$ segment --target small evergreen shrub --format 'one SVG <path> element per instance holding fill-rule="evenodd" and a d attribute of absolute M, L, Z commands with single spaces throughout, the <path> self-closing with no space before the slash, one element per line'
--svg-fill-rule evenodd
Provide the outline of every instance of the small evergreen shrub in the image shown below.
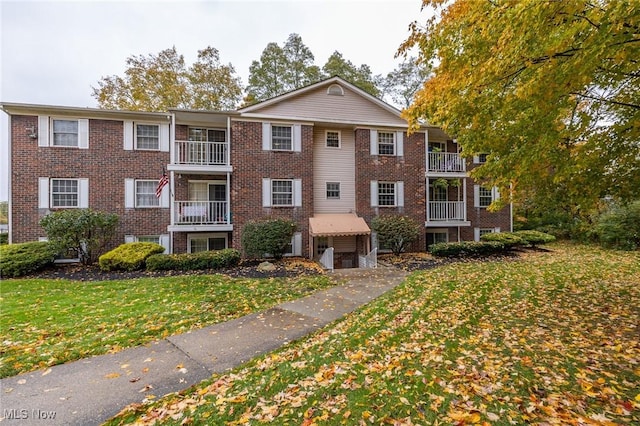
<path fill-rule="evenodd" d="M 279 218 L 273 219 L 266 219 L 258 221 L 250 221 L 244 227 L 241 238 L 242 246 L 244 251 L 247 256 L 257 258 L 261 258 L 268 254 L 272 256 L 276 259 L 281 259 L 286 251 L 296 230 L 296 224 L 291 220 Z"/>
<path fill-rule="evenodd" d="M 502 253 L 508 250 L 503 243 L 495 241 L 482 241 L 478 242 L 474 241 L 465 241 L 461 242 L 437 243 L 430 246 L 429 250 L 432 255 L 439 257 L 474 257 L 485 256 Z"/>
<path fill-rule="evenodd" d="M 524 242 L 524 245 L 528 245 L 532 247 L 536 247 L 538 245 L 550 243 L 555 241 L 556 237 L 553 235 L 539 231 L 533 230 L 520 230 L 522 231 L 517 231 L 511 234 L 521 238 Z"/>
<path fill-rule="evenodd" d="M 47 242 L 29 242 L 23 243 L 0 246 L 0 276 L 4 278 L 11 277 L 17 277 L 33 273 L 53 264 L 57 253 L 56 249 Z"/>
<path fill-rule="evenodd" d="M 150 271 L 165 270 L 178 270 L 182 271 L 195 270 L 221 269 L 238 265 L 241 259 L 240 252 L 235 249 L 224 249 L 224 250 L 177 254 L 156 254 L 149 256 L 146 260 L 146 269 Z"/>
<path fill-rule="evenodd" d="M 377 233 L 378 241 L 385 247 L 391 249 L 396 256 L 405 251 L 411 243 L 418 239 L 421 227 L 417 222 L 408 216 L 396 215 L 383 215 L 375 217 L 372 221 L 371 228 Z"/>
<path fill-rule="evenodd" d="M 594 229 L 594 233 L 601 244 L 606 247 L 615 248 L 625 250 L 636 250 L 640 249 L 640 199 L 626 206 L 614 206 L 598 218 Z"/>
<path fill-rule="evenodd" d="M 8 233 L 0 233 L 0 245 L 4 245 L 8 244 Z"/>
<path fill-rule="evenodd" d="M 490 233 L 482 235 L 480 238 L 481 241 L 487 241 L 499 242 L 503 244 L 506 249 L 511 249 L 515 247 L 526 245 L 527 243 L 522 237 L 514 233 L 508 232 L 499 232 L 495 233 Z"/>
<path fill-rule="evenodd" d="M 139 270 L 145 268 L 145 262 L 148 257 L 154 254 L 159 254 L 164 252 L 164 247 L 156 243 L 142 242 L 132 242 L 123 244 L 99 257 L 99 266 L 101 270 L 106 271 L 122 270 L 127 271 Z"/>

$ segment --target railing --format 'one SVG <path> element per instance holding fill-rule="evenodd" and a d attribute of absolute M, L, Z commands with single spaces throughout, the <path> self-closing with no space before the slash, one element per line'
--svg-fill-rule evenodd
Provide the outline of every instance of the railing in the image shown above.
<path fill-rule="evenodd" d="M 319 261 L 321 265 L 330 270 L 334 270 L 334 247 L 330 247 L 326 249 L 325 250 Z"/>
<path fill-rule="evenodd" d="M 362 268 L 377 268 L 377 248 L 374 248 L 369 254 L 365 255 L 359 255 L 359 267 Z"/>
<path fill-rule="evenodd" d="M 175 156 L 175 164 L 197 165 L 226 165 L 228 158 L 228 144 L 225 142 L 210 142 L 188 141 L 176 141 L 175 144 L 176 151 Z"/>
<path fill-rule="evenodd" d="M 428 157 L 427 170 L 431 172 L 464 172 L 466 169 L 465 161 L 461 158 L 459 154 L 455 153 L 429 152 Z"/>
<path fill-rule="evenodd" d="M 458 201 L 436 202 L 430 201 L 428 204 L 428 221 L 465 221 L 465 201 Z"/>
<path fill-rule="evenodd" d="M 224 201 L 175 201 L 175 217 L 174 224 L 200 225 L 223 224 L 231 224 L 229 215 L 228 202 Z"/>

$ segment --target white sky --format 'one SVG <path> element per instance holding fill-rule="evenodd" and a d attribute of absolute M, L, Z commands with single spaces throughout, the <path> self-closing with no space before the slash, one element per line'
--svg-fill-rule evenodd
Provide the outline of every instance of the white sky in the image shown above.
<path fill-rule="evenodd" d="M 0 0 L 0 73 L 0 102 L 14 102 L 85 107 L 96 107 L 96 101 L 90 94 L 102 76 L 123 75 L 126 57 L 153 54 L 173 46 L 184 56 L 187 64 L 193 63 L 198 51 L 208 46 L 218 49 L 222 63 L 232 63 L 244 87 L 247 83 L 250 63 L 258 59 L 268 43 L 275 42 L 282 46 L 290 33 L 297 33 L 315 56 L 315 64 L 321 67 L 335 50 L 357 66 L 368 64 L 374 75 L 387 73 L 395 68 L 400 61 L 394 58 L 397 48 L 409 36 L 408 26 L 412 21 L 426 22 L 426 11 L 421 13 L 421 0 L 291 0 L 287 1 L 265 0 L 212 0 L 208 1 L 178 0 L 96 1 L 92 0 L 60 1 Z M 0 200 L 8 200 L 7 115 L 0 111 Z"/>

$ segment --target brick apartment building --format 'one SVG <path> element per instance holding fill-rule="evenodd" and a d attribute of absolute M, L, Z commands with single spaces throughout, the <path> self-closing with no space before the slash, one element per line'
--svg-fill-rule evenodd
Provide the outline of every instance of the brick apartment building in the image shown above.
<path fill-rule="evenodd" d="M 154 241 L 166 246 L 167 252 L 180 253 L 234 247 L 240 249 L 242 228 L 247 221 L 271 217 L 291 218 L 298 226 L 290 248 L 291 255 L 317 258 L 329 248 L 334 254 L 334 267 L 357 267 L 359 258 L 379 246 L 369 226 L 374 217 L 384 214 L 404 214 L 424 225 L 424 231 L 411 250 L 422 251 L 435 242 L 479 239 L 481 233 L 511 230 L 511 208 L 489 213 L 486 208 L 498 195 L 496 188 L 483 188 L 468 177 L 469 170 L 484 159 L 479 155 L 469 162 L 461 158 L 457 144 L 438 128 L 425 126 L 410 136 L 398 110 L 336 76 L 309 86 L 236 111 L 171 110 L 165 113 L 138 112 L 9 103 L 0 104 L 9 117 L 10 166 L 9 230 L 11 243 L 40 240 L 46 236 L 38 222 L 44 215 L 61 208 L 86 208 L 115 213 L 121 218 L 115 242 Z M 158 198 L 154 192 L 164 169 L 170 180 Z"/>

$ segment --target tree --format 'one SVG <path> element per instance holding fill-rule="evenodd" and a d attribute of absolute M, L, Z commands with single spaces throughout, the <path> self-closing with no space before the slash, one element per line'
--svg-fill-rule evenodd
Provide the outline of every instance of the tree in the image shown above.
<path fill-rule="evenodd" d="M 340 52 L 335 51 L 328 59 L 322 69 L 327 77 L 338 76 L 357 86 L 361 89 L 375 97 L 379 97 L 381 92 L 376 83 L 377 78 L 373 76 L 370 67 L 364 64 L 357 68 L 351 61 L 344 59 Z"/>
<path fill-rule="evenodd" d="M 472 177 L 500 186 L 502 194 L 512 194 L 514 201 L 560 199 L 540 191 L 559 191 L 578 215 L 587 215 L 605 195 L 624 201 L 636 196 L 640 181 L 640 25 L 640 4 L 636 1 L 608 1 L 508 2 L 486 1 L 482 2 L 425 0 L 422 6 L 434 8 L 436 14 L 422 27 L 413 22 L 411 35 L 399 48 L 405 53 L 415 46 L 419 51 L 419 60 L 434 66 L 434 77 L 425 82 L 405 114 L 413 130 L 423 122 L 440 126 L 457 140 L 466 156 L 487 152 L 489 158 L 484 165 L 473 170 Z"/>
<path fill-rule="evenodd" d="M 296 229 L 296 224 L 290 220 L 278 218 L 269 218 L 259 221 L 253 221 L 249 222 L 244 226 L 241 238 L 241 242 L 246 255 L 258 258 L 268 255 L 273 256 L 277 260 L 281 259 L 289 246 Z"/>
<path fill-rule="evenodd" d="M 115 232 L 118 222 L 118 215 L 96 211 L 89 209 L 69 209 L 54 212 L 42 218 L 39 223 L 45 230 L 49 243 L 60 253 L 70 252 L 76 255 L 83 264 L 92 264 L 104 253 Z"/>
<path fill-rule="evenodd" d="M 378 239 L 381 245 L 390 248 L 395 255 L 398 255 L 407 249 L 411 243 L 418 238 L 420 231 L 420 225 L 414 220 L 408 216 L 394 215 L 383 215 L 375 217 L 372 221 L 372 228 L 377 234 Z"/>
<path fill-rule="evenodd" d="M 171 108 L 192 108 L 216 110 L 233 109 L 240 100 L 242 91 L 239 77 L 235 76 L 235 68 L 230 64 L 226 65 L 220 64 L 218 50 L 211 47 L 198 51 L 197 61 L 187 69 L 183 55 L 178 54 L 175 46 L 156 54 L 132 56 L 126 59 L 127 68 L 124 76 L 104 76 L 98 83 L 98 87 L 92 87 L 93 91 L 92 96 L 97 99 L 100 108 L 113 109 L 156 111 L 165 111 Z"/>
<path fill-rule="evenodd" d="M 431 74 L 431 67 L 419 61 L 414 57 L 409 57 L 402 61 L 394 71 L 389 72 L 383 82 L 384 95 L 390 97 L 393 103 L 403 108 L 408 108 L 411 104 L 415 95 L 418 91 L 429 78 Z"/>
<path fill-rule="evenodd" d="M 282 48 L 275 42 L 268 43 L 262 53 L 259 61 L 253 61 L 250 67 L 249 83 L 245 100 L 247 103 L 265 100 L 302 87 L 318 81 L 322 78 L 319 67 L 313 64 L 314 56 L 308 47 L 303 42 L 299 34 L 291 33 Z"/>

